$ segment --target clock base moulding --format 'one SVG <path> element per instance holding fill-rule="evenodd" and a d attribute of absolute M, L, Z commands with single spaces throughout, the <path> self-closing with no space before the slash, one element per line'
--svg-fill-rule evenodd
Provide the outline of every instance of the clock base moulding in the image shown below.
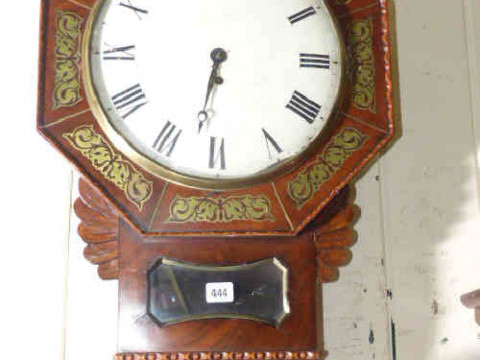
<path fill-rule="evenodd" d="M 321 334 L 323 329 L 322 311 L 317 305 L 321 300 L 321 284 L 338 280 L 338 268 L 347 264 L 351 258 L 350 246 L 355 242 L 356 236 L 353 226 L 359 214 L 359 208 L 353 204 L 352 186 L 345 187 L 300 235 L 294 237 L 289 236 L 261 239 L 249 237 L 241 238 L 162 237 L 142 234 L 125 221 L 108 201 L 91 185 L 82 178 L 79 184 L 80 196 L 75 203 L 75 211 L 81 222 L 77 232 L 87 244 L 84 254 L 89 261 L 98 266 L 99 276 L 103 279 L 119 279 L 119 353 L 115 359 L 159 359 L 196 360 L 255 359 L 324 359 L 326 355 Z M 213 319 L 201 321 L 189 321 L 160 328 L 146 313 L 147 293 L 146 274 L 156 259 L 166 257 L 197 264 L 238 265 L 273 257 L 280 259 L 288 268 L 290 315 L 277 327 L 256 321 L 237 319 Z"/>
<path fill-rule="evenodd" d="M 115 355 L 115 360 L 322 360 L 326 358 L 328 354 L 326 352 L 298 351 L 277 351 L 275 352 L 202 352 L 162 353 L 123 353 Z"/>

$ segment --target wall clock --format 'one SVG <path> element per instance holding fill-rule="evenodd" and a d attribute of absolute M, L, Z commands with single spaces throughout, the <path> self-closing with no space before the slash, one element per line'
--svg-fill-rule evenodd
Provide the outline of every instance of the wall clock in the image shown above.
<path fill-rule="evenodd" d="M 75 211 L 82 220 L 78 232 L 88 244 L 84 256 L 98 267 L 100 278 L 119 280 L 119 359 L 324 359 L 327 354 L 323 346 L 321 311 L 317 305 L 322 295 L 315 286 L 338 279 L 338 267 L 348 263 L 356 210 L 351 200 L 350 181 L 394 136 L 388 8 L 385 0 L 250 0 L 236 1 L 214 0 L 159 1 L 145 0 L 43 0 L 38 130 L 83 173 Z"/>

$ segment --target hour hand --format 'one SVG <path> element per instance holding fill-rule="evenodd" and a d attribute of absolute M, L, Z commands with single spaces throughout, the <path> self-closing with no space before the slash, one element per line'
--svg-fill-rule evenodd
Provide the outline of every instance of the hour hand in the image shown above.
<path fill-rule="evenodd" d="M 208 83 L 207 88 L 204 105 L 202 110 L 197 114 L 197 118 L 199 122 L 199 132 L 201 132 L 204 123 L 208 120 L 209 116 L 206 110 L 209 101 L 214 87 L 217 84 L 223 83 L 223 79 L 218 76 L 218 71 L 221 64 L 227 59 L 227 55 L 226 51 L 220 48 L 216 48 L 211 52 L 210 57 L 213 62 L 213 64 Z"/>

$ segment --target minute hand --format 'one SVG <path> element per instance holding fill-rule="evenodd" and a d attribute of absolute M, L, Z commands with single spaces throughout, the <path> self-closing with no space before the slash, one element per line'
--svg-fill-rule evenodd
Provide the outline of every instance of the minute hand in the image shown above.
<path fill-rule="evenodd" d="M 221 63 L 221 61 L 217 60 L 215 60 L 213 65 L 208 84 L 207 89 L 205 101 L 203 109 L 203 111 L 205 111 L 213 89 L 215 84 L 215 80 L 217 76 L 218 70 Z"/>

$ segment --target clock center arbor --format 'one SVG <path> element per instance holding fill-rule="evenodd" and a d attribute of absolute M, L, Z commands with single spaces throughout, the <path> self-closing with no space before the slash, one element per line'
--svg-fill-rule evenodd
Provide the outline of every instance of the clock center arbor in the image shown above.
<path fill-rule="evenodd" d="M 350 182 L 394 137 L 394 118 L 388 4 L 383 0 L 299 0 L 280 3 L 274 0 L 158 2 L 143 0 L 43 0 L 37 130 L 83 174 L 75 210 L 81 221 L 78 232 L 88 244 L 84 256 L 98 267 L 102 279 L 119 279 L 119 359 L 324 358 L 319 284 L 338 279 L 338 267 L 349 262 L 357 209 L 352 203 Z"/>

